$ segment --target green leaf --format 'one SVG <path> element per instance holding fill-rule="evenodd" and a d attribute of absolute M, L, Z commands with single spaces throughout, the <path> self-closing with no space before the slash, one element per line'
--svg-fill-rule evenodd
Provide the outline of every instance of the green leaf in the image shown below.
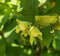
<path fill-rule="evenodd" d="M 21 7 L 23 7 L 23 9 L 21 13 L 26 16 L 34 17 L 34 14 L 35 16 L 38 12 L 37 6 L 38 4 L 38 0 L 27 0 L 29 1 L 25 0 L 21 0 Z"/>
<path fill-rule="evenodd" d="M 16 21 L 17 20 L 13 19 L 11 21 L 6 24 L 3 30 L 3 33 L 4 37 L 8 39 L 8 42 L 13 42 L 17 37 L 17 35 L 15 31 L 16 27 L 17 23 L 16 25 Z M 11 23 L 12 22 L 14 23 Z"/>
<path fill-rule="evenodd" d="M 60 31 L 56 30 L 55 30 L 54 34 L 54 38 L 57 39 L 59 39 L 60 41 Z"/>
<path fill-rule="evenodd" d="M 2 15 L 0 21 L 0 28 L 3 24 L 4 26 L 6 22 L 10 19 L 10 15 Z"/>
<path fill-rule="evenodd" d="M 56 30 L 60 31 L 60 23 L 58 23 L 55 27 Z M 58 19 L 58 21 L 59 21 L 59 20 Z"/>
<path fill-rule="evenodd" d="M 0 15 L 5 14 L 10 14 L 12 10 L 11 9 L 8 5 L 4 3 L 0 3 L 0 13 L 1 11 Z"/>
<path fill-rule="evenodd" d="M 51 27 L 47 27 L 42 29 L 41 28 L 42 34 L 43 41 L 41 41 L 41 47 L 42 47 L 46 46 L 48 49 L 50 45 L 52 40 L 53 40 L 52 34 L 50 33 L 51 29 Z"/>
<path fill-rule="evenodd" d="M 54 39 L 52 43 L 53 48 L 56 50 L 60 50 L 60 40 L 58 39 Z"/>
<path fill-rule="evenodd" d="M 4 56 L 5 54 L 6 49 L 6 45 L 3 39 L 1 39 L 0 42 L 0 56 Z"/>
<path fill-rule="evenodd" d="M 60 0 L 58 1 L 56 0 L 53 1 L 57 4 L 56 5 L 53 9 L 53 11 L 59 14 L 60 14 L 59 10 L 60 12 L 60 10 L 59 6 L 60 8 L 59 4 L 60 5 L 59 1 L 60 2 Z"/>
<path fill-rule="evenodd" d="M 42 56 L 53 56 L 53 54 L 51 53 L 43 53 Z"/>
<path fill-rule="evenodd" d="M 7 56 L 19 56 L 20 54 L 20 47 L 12 47 L 11 45 L 7 45 L 7 51 L 6 49 Z"/>
<path fill-rule="evenodd" d="M 17 19 L 19 19 L 21 21 L 27 21 L 33 23 L 34 21 L 34 19 L 29 16 L 24 16 L 23 14 L 19 13 L 17 13 Z"/>

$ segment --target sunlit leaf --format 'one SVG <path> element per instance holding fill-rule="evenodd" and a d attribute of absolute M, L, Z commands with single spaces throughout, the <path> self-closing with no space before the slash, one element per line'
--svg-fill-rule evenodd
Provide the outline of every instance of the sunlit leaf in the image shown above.
<path fill-rule="evenodd" d="M 17 25 L 16 29 L 16 33 L 19 33 L 20 31 L 20 29 Z"/>
<path fill-rule="evenodd" d="M 36 15 L 35 18 L 35 19 L 37 23 L 38 24 L 42 26 L 50 26 L 48 25 L 56 23 L 57 19 L 57 16 L 50 16 L 46 15 L 44 16 L 40 16 Z"/>
<path fill-rule="evenodd" d="M 38 0 L 39 2 L 39 3 L 38 7 L 42 6 L 46 1 L 47 0 Z"/>
<path fill-rule="evenodd" d="M 0 2 L 5 3 L 5 0 L 0 0 Z"/>
<path fill-rule="evenodd" d="M 30 37 L 30 44 L 33 45 L 34 39 L 34 37 Z"/>
<path fill-rule="evenodd" d="M 39 29 L 33 26 L 32 26 L 29 31 L 29 35 L 32 37 L 38 37 L 41 41 L 42 39 L 42 34 Z"/>
<path fill-rule="evenodd" d="M 21 31 L 27 31 L 29 27 L 29 23 L 26 21 L 21 21 L 17 19 L 18 20 L 16 20 Z"/>
<path fill-rule="evenodd" d="M 22 11 L 23 7 L 22 9 L 20 5 L 21 1 L 18 1 L 17 4 L 17 12 L 18 12 Z"/>
<path fill-rule="evenodd" d="M 28 34 L 28 30 L 30 26 L 30 23 L 26 21 L 21 21 L 17 19 L 18 20 L 16 20 L 18 25 L 19 31 L 22 31 L 22 35 L 24 35 L 26 37 Z M 16 30 L 18 30 L 17 28 Z"/>

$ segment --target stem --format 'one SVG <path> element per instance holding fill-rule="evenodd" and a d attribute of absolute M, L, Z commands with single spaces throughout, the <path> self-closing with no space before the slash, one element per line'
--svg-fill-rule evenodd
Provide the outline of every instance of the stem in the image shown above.
<path fill-rule="evenodd" d="M 37 49 L 36 53 L 36 56 L 41 56 L 41 46 L 39 41 L 37 44 L 38 51 Z"/>

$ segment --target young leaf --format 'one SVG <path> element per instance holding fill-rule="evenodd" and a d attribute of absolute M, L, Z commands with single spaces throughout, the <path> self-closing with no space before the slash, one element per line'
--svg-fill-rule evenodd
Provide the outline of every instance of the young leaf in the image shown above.
<path fill-rule="evenodd" d="M 48 16 L 50 15 L 40 16 L 36 15 L 35 18 L 36 21 L 39 25 L 44 26 L 50 26 L 48 25 L 56 23 L 57 19 L 57 16 Z"/>
<path fill-rule="evenodd" d="M 19 33 L 20 31 L 20 29 L 17 25 L 16 29 L 16 33 Z"/>
<path fill-rule="evenodd" d="M 21 31 L 27 31 L 29 27 L 29 23 L 26 21 L 21 21 L 17 19 L 16 22 L 17 20 L 18 26 L 19 27 Z"/>
<path fill-rule="evenodd" d="M 41 41 L 42 39 L 42 34 L 39 29 L 34 26 L 32 26 L 29 31 L 29 35 L 32 37 L 38 37 Z"/>
<path fill-rule="evenodd" d="M 26 37 L 28 35 L 28 31 L 30 26 L 30 23 L 26 21 L 21 21 L 17 19 L 16 22 L 17 20 L 18 25 L 18 29 L 16 29 L 16 31 L 17 33 L 21 31 L 22 31 L 22 35 L 24 35 Z"/>
<path fill-rule="evenodd" d="M 47 0 L 38 0 L 39 2 L 39 3 L 38 7 L 42 6 L 46 1 Z"/>
<path fill-rule="evenodd" d="M 30 37 L 30 44 L 33 45 L 34 37 Z"/>

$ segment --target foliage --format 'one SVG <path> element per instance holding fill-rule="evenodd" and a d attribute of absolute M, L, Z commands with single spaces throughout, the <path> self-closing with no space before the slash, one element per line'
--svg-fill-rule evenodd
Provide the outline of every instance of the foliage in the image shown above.
<path fill-rule="evenodd" d="M 60 43 L 59 45 L 60 41 L 60 15 L 59 17 L 60 12 L 58 11 L 60 11 L 59 4 L 60 6 L 60 1 L 58 0 L 0 0 L 0 56 L 59 56 L 60 54 Z"/>

